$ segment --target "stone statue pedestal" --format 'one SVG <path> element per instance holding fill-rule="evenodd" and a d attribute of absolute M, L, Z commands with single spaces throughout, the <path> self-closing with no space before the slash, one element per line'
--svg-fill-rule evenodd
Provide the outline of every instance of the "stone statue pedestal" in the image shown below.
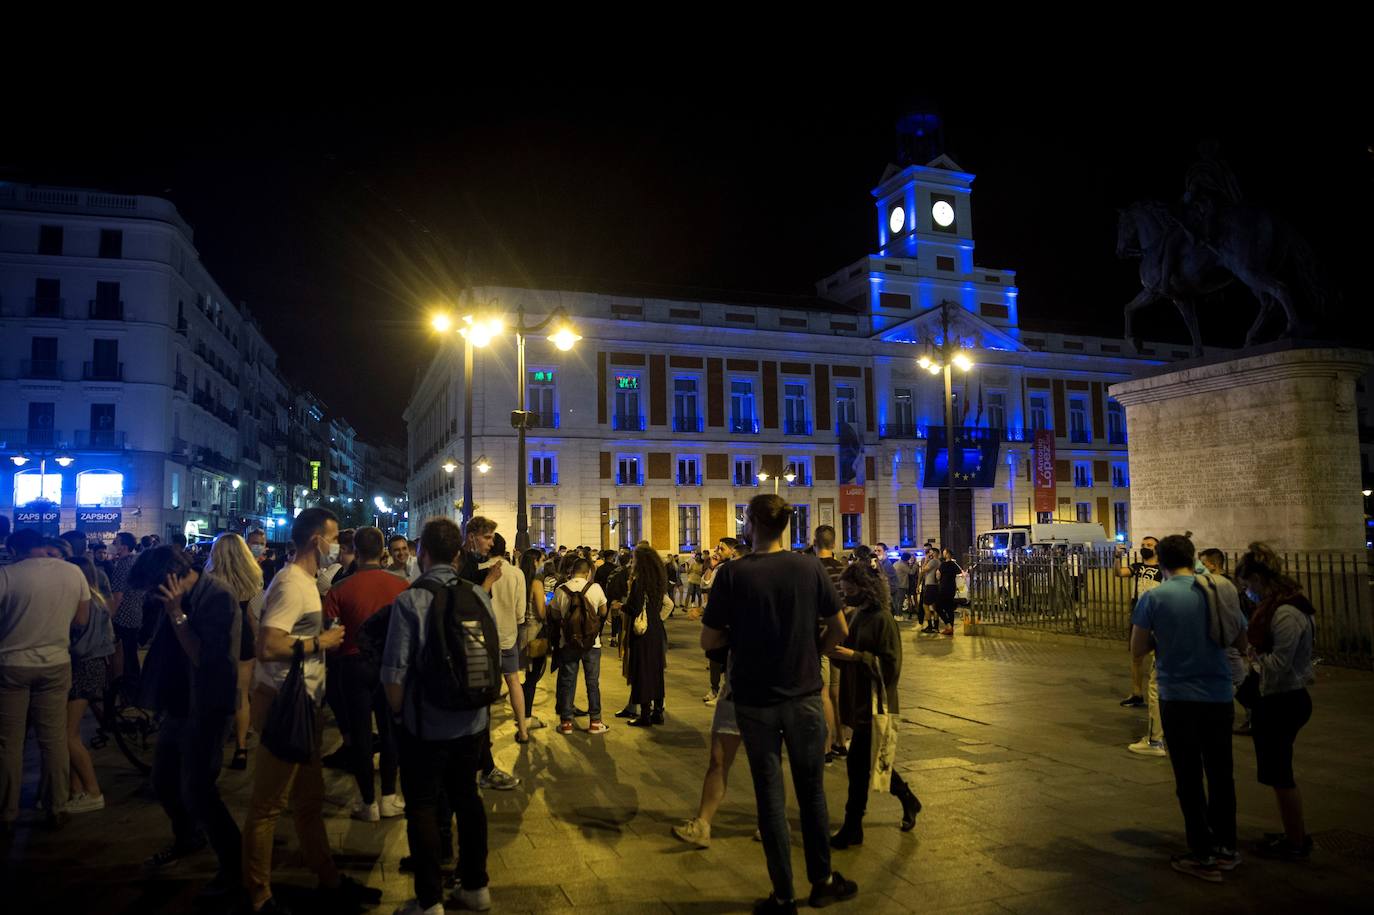
<path fill-rule="evenodd" d="M 1133 540 L 1191 530 L 1196 547 L 1242 550 L 1252 541 L 1263 541 L 1280 551 L 1334 551 L 1363 554 L 1365 543 L 1355 384 L 1374 364 L 1374 352 L 1286 341 L 1221 360 L 1214 359 L 1166 367 L 1149 375 L 1113 385 L 1109 391 L 1125 408 L 1128 432 Z"/>

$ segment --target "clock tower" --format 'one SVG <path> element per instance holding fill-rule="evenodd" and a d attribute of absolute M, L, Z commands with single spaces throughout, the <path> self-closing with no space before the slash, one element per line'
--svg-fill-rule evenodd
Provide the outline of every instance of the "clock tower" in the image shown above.
<path fill-rule="evenodd" d="M 971 273 L 973 243 L 970 205 L 971 185 L 975 176 L 964 171 L 948 156 L 942 155 L 923 166 L 889 167 L 879 186 L 872 191 L 876 204 L 878 220 L 878 256 L 905 257 L 926 261 L 937 257 L 953 259 L 959 273 Z"/>

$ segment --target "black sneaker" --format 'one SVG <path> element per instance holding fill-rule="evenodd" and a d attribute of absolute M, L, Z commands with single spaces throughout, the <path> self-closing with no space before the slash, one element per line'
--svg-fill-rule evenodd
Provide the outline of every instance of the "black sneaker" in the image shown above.
<path fill-rule="evenodd" d="M 836 744 L 832 746 L 831 750 L 836 758 L 843 759 L 847 758 L 848 754 L 847 748 L 841 744 Z"/>
<path fill-rule="evenodd" d="M 857 895 L 858 889 L 857 883 L 846 879 L 837 871 L 832 871 L 830 880 L 826 883 L 813 885 L 809 900 L 810 905 L 814 908 L 819 908 L 827 906 L 833 903 L 850 899 Z"/>
<path fill-rule="evenodd" d="M 1278 860 L 1297 862 L 1309 860 L 1313 849 L 1313 843 L 1311 835 L 1305 836 L 1301 847 L 1294 847 L 1289 843 L 1286 834 L 1277 833 L 1275 834 L 1266 834 L 1265 839 L 1258 844 L 1255 849 L 1256 853 L 1263 857 Z"/>
<path fill-rule="evenodd" d="M 206 848 L 209 843 L 203 837 L 198 840 L 184 845 L 174 844 L 154 854 L 144 861 L 143 867 L 148 870 L 161 870 L 173 866 L 185 858 L 195 854 Z"/>
<path fill-rule="evenodd" d="M 1219 883 L 1223 882 L 1222 872 L 1214 858 L 1210 856 L 1205 858 L 1192 854 L 1172 856 L 1171 865 L 1175 871 L 1193 876 L 1208 882 Z"/>
<path fill-rule="evenodd" d="M 1124 708 L 1133 708 L 1144 707 L 1147 703 L 1143 696 L 1136 695 L 1130 695 L 1119 702 L 1120 706 Z"/>
<path fill-rule="evenodd" d="M 797 913 L 797 906 L 795 900 L 782 901 L 771 894 L 767 897 L 756 901 L 752 910 L 755 915 L 775 915 L 775 913 Z"/>
<path fill-rule="evenodd" d="M 640 716 L 638 710 L 631 706 L 627 706 L 627 707 L 615 713 L 613 717 L 625 719 L 636 718 Z"/>

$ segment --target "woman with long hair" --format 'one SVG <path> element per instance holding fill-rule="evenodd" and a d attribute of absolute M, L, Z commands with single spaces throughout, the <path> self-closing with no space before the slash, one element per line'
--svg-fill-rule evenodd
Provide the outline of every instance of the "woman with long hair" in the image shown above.
<path fill-rule="evenodd" d="M 238 669 L 238 704 L 234 719 L 235 751 L 229 769 L 246 770 L 248 756 L 246 747 L 249 728 L 249 697 L 256 654 L 256 633 L 265 598 L 262 570 L 243 538 L 235 533 L 223 533 L 215 539 L 204 567 L 205 574 L 219 581 L 238 601 L 242 620 Z"/>
<path fill-rule="evenodd" d="M 889 716 L 898 714 L 898 686 L 902 661 L 901 641 L 896 622 L 889 609 L 889 591 L 886 580 L 866 563 L 854 562 L 840 575 L 839 588 L 846 605 L 854 609 L 845 643 L 830 650 L 831 661 L 844 666 L 840 682 L 839 713 L 843 724 L 853 729 L 847 760 L 849 787 L 843 827 L 831 838 L 831 846 L 840 849 L 863 843 L 862 823 L 870 786 L 873 731 L 873 691 L 881 685 L 884 710 Z M 922 805 L 909 787 L 894 770 L 891 775 L 890 793 L 901 801 L 903 809 L 902 831 L 911 831 Z"/>
<path fill-rule="evenodd" d="M 89 621 L 82 630 L 73 629 L 71 647 L 72 682 L 67 701 L 67 738 L 70 762 L 70 799 L 66 809 L 70 814 L 104 809 L 105 801 L 96 776 L 92 759 L 81 738 L 81 722 L 91 701 L 103 701 L 109 678 L 109 664 L 116 651 L 115 635 L 106 594 L 99 588 L 95 565 L 90 557 L 83 555 L 68 560 L 82 570 L 91 592 Z"/>
<path fill-rule="evenodd" d="M 527 600 L 528 604 L 529 638 L 536 638 L 542 630 L 546 614 L 547 594 L 544 581 L 539 576 L 538 567 L 542 554 L 539 549 L 531 548 L 524 551 L 520 559 L 520 568 L 528 584 Z M 532 712 L 537 685 L 545 671 L 548 659 L 546 655 L 536 658 L 525 657 L 526 671 L 521 685 L 524 693 L 527 727 L 533 729 L 545 727 L 545 723 Z M 522 651 L 527 647 L 528 639 L 523 639 Z"/>
<path fill-rule="evenodd" d="M 1312 661 L 1315 610 L 1297 582 L 1286 574 L 1283 560 L 1266 544 L 1252 542 L 1236 567 L 1236 577 L 1256 606 L 1246 631 L 1249 660 L 1258 674 L 1258 699 L 1254 701 L 1251 729 L 1256 753 L 1258 782 L 1274 789 L 1284 831 L 1265 835 L 1257 850 L 1263 856 L 1302 861 L 1310 856 L 1313 842 L 1305 830 L 1302 796 L 1293 777 L 1293 750 L 1297 734 L 1312 716 L 1312 703 L 1307 688 L 1315 682 Z"/>
<path fill-rule="evenodd" d="M 672 609 L 665 566 L 657 551 L 645 541 L 634 549 L 628 594 L 625 603 L 625 638 L 627 649 L 627 676 L 630 686 L 630 704 L 638 708 L 640 714 L 629 722 L 630 726 L 645 727 L 664 723 L 666 648 L 666 631 L 662 618 Z M 642 613 L 646 624 L 645 632 L 635 632 L 635 620 Z"/>

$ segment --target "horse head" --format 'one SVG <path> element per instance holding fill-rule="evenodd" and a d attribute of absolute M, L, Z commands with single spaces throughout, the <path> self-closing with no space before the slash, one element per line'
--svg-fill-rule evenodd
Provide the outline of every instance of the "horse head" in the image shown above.
<path fill-rule="evenodd" d="M 1117 252 L 1118 258 L 1139 257 L 1145 252 L 1152 250 L 1160 243 L 1169 220 L 1165 205 L 1156 201 L 1138 201 L 1123 209 L 1119 209 Z"/>

